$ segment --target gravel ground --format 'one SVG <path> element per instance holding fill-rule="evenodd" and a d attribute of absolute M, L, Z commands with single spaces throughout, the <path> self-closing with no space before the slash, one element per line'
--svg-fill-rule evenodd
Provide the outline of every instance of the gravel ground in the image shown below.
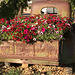
<path fill-rule="evenodd" d="M 20 69 L 21 73 L 20 75 L 75 75 L 75 73 L 72 74 L 72 68 L 70 67 L 60 67 L 52 66 L 38 65 L 30 65 L 29 67 L 25 68 L 24 68 L 21 66 L 15 66 L 17 67 L 13 66 L 8 67 L 6 66 L 0 66 L 1 67 L 0 70 L 0 75 L 3 75 L 3 73 L 8 73 L 9 71 L 9 70 L 13 69 L 13 71 L 16 71 L 16 69 Z"/>

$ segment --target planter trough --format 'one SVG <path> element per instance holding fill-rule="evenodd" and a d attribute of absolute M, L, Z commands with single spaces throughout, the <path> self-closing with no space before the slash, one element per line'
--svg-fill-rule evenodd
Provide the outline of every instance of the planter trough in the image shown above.
<path fill-rule="evenodd" d="M 33 64 L 37 64 L 52 65 L 59 65 L 59 41 L 57 40 L 52 41 L 54 42 L 49 42 L 45 41 L 43 42 L 37 41 L 37 42 L 33 44 L 29 44 L 21 42 L 17 42 L 9 41 L 8 42 L 2 41 L 2 43 L 0 45 L 0 62 L 5 62 L 18 63 Z"/>

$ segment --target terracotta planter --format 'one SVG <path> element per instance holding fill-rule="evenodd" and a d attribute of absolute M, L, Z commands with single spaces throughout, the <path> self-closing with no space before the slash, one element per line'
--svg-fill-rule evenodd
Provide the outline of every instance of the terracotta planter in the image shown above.
<path fill-rule="evenodd" d="M 18 59 L 26 60 L 23 62 L 30 64 L 43 64 L 54 65 L 58 65 L 59 63 L 59 41 L 57 40 L 52 41 L 54 42 L 49 42 L 45 41 L 43 42 L 37 41 L 36 43 L 32 44 L 28 44 L 21 42 L 17 42 L 9 41 L 7 42 L 3 41 L 1 45 L 0 43 L 0 56 L 1 60 L 3 58 Z"/>

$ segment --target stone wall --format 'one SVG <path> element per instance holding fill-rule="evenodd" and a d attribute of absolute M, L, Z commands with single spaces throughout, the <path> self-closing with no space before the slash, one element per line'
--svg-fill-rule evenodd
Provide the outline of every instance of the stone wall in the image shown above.
<path fill-rule="evenodd" d="M 7 42 L 3 41 L 0 45 L 0 59 L 1 57 L 0 61 L 4 61 L 4 58 L 5 59 L 9 58 L 10 59 L 9 63 L 11 60 L 12 59 L 24 59 L 25 64 L 26 63 L 30 63 L 31 65 L 31 63 L 36 64 L 43 64 L 54 65 L 58 65 L 59 59 L 59 42 L 60 41 L 56 40 L 52 42 L 43 41 L 45 42 L 43 42 L 37 41 L 37 42 L 33 44 L 29 44 L 21 42 L 17 42 L 9 41 Z M 6 61 L 8 60 L 5 60 Z"/>

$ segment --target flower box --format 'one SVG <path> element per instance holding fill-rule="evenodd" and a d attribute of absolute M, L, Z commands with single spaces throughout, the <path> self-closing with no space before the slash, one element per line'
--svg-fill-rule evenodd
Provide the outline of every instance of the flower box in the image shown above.
<path fill-rule="evenodd" d="M 66 17 L 61 17 L 61 15 L 50 14 L 46 14 L 44 15 L 38 14 L 38 15 L 27 17 L 24 16 L 20 17 L 15 17 L 14 19 L 10 20 L 10 23 L 8 24 L 6 19 L 3 19 L 3 17 L 0 21 L 1 21 L 1 25 L 3 25 L 2 28 L 1 35 L 0 40 L 1 38 L 2 44 L 0 46 L 0 58 L 1 58 L 4 60 L 0 60 L 0 61 L 4 61 L 5 58 L 5 60 L 5 61 L 10 62 L 10 61 L 13 62 L 20 63 L 35 64 L 39 64 L 54 65 L 58 65 L 59 63 L 59 41 L 57 41 L 63 39 L 63 36 L 65 32 L 70 31 L 71 27 L 71 21 Z M 13 40 L 15 41 L 11 41 L 5 42 L 2 40 Z M 7 61 L 6 58 L 7 58 L 8 58 Z M 8 60 L 11 59 L 13 60 Z M 51 41 L 53 42 L 50 42 Z M 15 59 L 17 60 L 14 60 Z"/>
<path fill-rule="evenodd" d="M 8 59 L 6 58 L 13 59 L 18 59 L 27 60 L 23 62 L 26 62 L 24 63 L 33 64 L 38 64 L 53 65 L 59 65 L 59 41 L 57 40 L 53 40 L 53 42 L 49 42 L 45 41 L 43 42 L 37 41 L 37 42 L 33 44 L 29 44 L 21 42 L 14 42 L 12 41 L 4 42 L 4 40 L 0 46 L 0 58 L 3 59 Z"/>

